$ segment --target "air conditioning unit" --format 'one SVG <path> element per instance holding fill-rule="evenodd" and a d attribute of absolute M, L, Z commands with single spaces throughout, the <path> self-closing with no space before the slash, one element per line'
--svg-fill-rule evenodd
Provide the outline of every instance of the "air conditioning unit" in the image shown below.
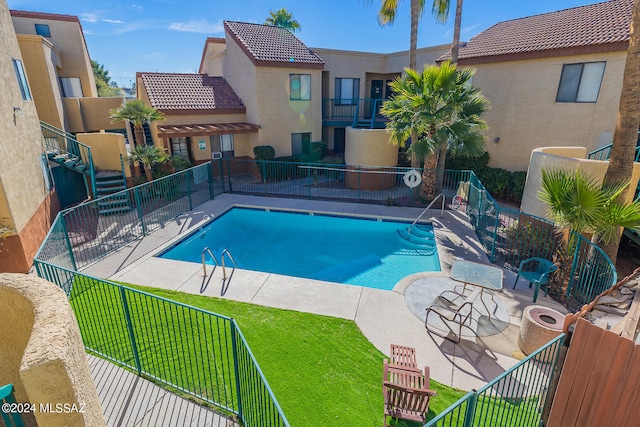
<path fill-rule="evenodd" d="M 223 155 L 222 156 L 222 152 L 212 152 L 212 159 L 215 160 L 222 159 Z"/>

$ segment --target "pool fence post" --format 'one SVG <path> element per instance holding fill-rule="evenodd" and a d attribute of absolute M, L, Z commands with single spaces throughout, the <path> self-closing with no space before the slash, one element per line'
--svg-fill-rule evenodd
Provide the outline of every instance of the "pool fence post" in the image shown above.
<path fill-rule="evenodd" d="M 227 171 L 228 185 L 229 189 L 229 193 L 233 193 L 232 186 L 231 178 L 230 163 L 230 159 L 226 157 Z M 222 161 L 221 164 L 221 175 L 223 174 L 222 167 Z"/>
<path fill-rule="evenodd" d="M 127 301 L 125 288 L 121 284 L 119 287 L 121 295 L 126 322 L 132 348 L 134 358 L 135 366 L 139 376 L 142 373 L 140 360 L 135 338 L 133 326 Z"/>
<path fill-rule="evenodd" d="M 360 198 L 360 183 L 362 171 L 360 166 L 358 166 L 357 175 L 358 178 L 357 183 L 357 188 L 356 199 L 359 204 Z"/>
<path fill-rule="evenodd" d="M 463 427 L 472 427 L 476 408 L 478 395 L 476 390 L 474 388 L 472 391 L 473 393 L 467 402 L 467 407 L 464 420 Z"/>
<path fill-rule="evenodd" d="M 238 417 L 240 421 L 244 422 L 242 405 L 241 386 L 239 367 L 238 353 L 237 344 L 237 336 L 236 331 L 237 325 L 235 319 L 231 318 L 230 323 L 231 334 L 232 350 L 234 368 L 235 378 L 236 392 L 238 403 Z"/>
<path fill-rule="evenodd" d="M 308 174 L 307 173 L 308 177 L 307 175 L 308 181 L 308 197 L 310 200 L 311 196 L 311 167 L 309 167 L 307 168 Z"/>
<path fill-rule="evenodd" d="M 191 183 L 191 177 L 194 176 L 193 171 L 189 170 L 188 170 L 186 174 L 187 186 L 187 191 L 189 210 L 193 210 L 193 204 L 191 194 L 191 186 L 190 181 Z"/>
<path fill-rule="evenodd" d="M 144 217 L 142 205 L 142 202 L 140 194 L 140 186 L 136 186 L 135 188 L 134 186 L 134 198 L 136 202 L 136 207 L 138 215 L 141 225 L 142 232 L 142 236 L 146 236 L 146 228 L 144 222 Z"/>

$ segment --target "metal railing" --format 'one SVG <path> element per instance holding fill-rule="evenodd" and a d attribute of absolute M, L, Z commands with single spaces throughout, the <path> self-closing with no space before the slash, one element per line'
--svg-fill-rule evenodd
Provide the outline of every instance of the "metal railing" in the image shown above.
<path fill-rule="evenodd" d="M 17 403 L 14 394 L 14 388 L 12 384 L 8 384 L 0 387 L 0 405 L 2 405 L 2 409 L 0 412 L 1 418 L 4 423 L 4 426 L 9 427 L 23 427 L 24 425 L 21 413 L 24 412 L 32 412 L 28 410 L 19 410 L 18 405 L 23 407 L 29 403 Z"/>
<path fill-rule="evenodd" d="M 46 151 L 51 152 L 67 153 L 78 158 L 87 165 L 87 173 L 91 188 L 91 193 L 96 197 L 95 176 L 95 171 L 91 149 L 89 146 L 78 141 L 75 136 L 53 126 L 40 120 L 41 129 Z M 85 183 L 88 180 L 85 174 Z"/>
<path fill-rule="evenodd" d="M 467 427 L 478 426 L 504 426 L 539 427 L 541 420 L 541 415 L 547 401 L 553 397 L 548 392 L 558 358 L 559 351 L 563 344 L 565 335 L 561 334 L 494 379 L 478 390 L 472 390 L 448 408 L 427 423 L 424 427 L 447 426 Z"/>
<path fill-rule="evenodd" d="M 587 158 L 594 160 L 607 160 L 610 158 L 610 154 L 613 143 L 605 146 L 588 153 Z M 636 149 L 635 162 L 640 162 L 640 144 Z M 639 134 L 639 142 L 640 140 L 640 132 Z"/>
<path fill-rule="evenodd" d="M 39 275 L 64 289 L 73 308 L 86 349 L 106 359 L 113 361 L 157 382 L 208 403 L 223 411 L 237 415 L 245 426 L 266 426 L 285 427 L 289 425 L 258 364 L 234 319 L 114 283 L 85 275 L 47 263 L 39 262 Z"/>
<path fill-rule="evenodd" d="M 60 212 L 43 244 L 34 259 L 75 270 L 83 268 L 130 243 L 141 239 L 149 233 L 163 226 L 174 218 L 213 198 L 213 192 L 210 163 L 206 163 L 157 180 L 118 192 L 77 206 Z M 100 203 L 110 203 L 119 207 L 118 212 L 111 214 L 100 213 Z M 139 253 L 138 258 L 147 253 Z"/>
<path fill-rule="evenodd" d="M 387 119 L 380 114 L 380 108 L 385 100 L 374 98 L 355 98 L 351 99 L 329 98 L 322 99 L 323 105 L 323 122 L 338 126 L 345 126 L 376 128 L 384 128 Z M 359 126 L 360 122 L 363 126 Z"/>
<path fill-rule="evenodd" d="M 445 216 L 444 215 L 445 203 L 445 197 L 444 193 L 441 193 L 436 196 L 418 216 L 407 229 L 407 233 L 410 234 L 413 228 L 429 209 L 439 200 L 441 201 L 441 217 Z"/>

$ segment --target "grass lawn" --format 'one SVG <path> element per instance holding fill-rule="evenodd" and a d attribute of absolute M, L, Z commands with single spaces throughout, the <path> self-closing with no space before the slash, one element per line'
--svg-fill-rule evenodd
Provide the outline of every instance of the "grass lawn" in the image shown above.
<path fill-rule="evenodd" d="M 381 390 L 383 355 L 364 336 L 353 321 L 159 289 L 130 286 L 152 294 L 233 318 L 238 324 L 292 427 L 319 426 L 379 426 L 382 420 L 383 400 Z M 221 330 L 219 324 L 213 324 L 214 336 L 205 332 L 206 326 L 193 310 L 127 290 L 128 304 L 143 370 L 158 378 L 162 378 L 187 390 L 196 390 L 216 402 L 224 402 L 224 398 L 234 387 L 232 367 L 224 363 L 209 366 L 209 360 L 228 360 L 221 349 L 231 347 L 225 333 L 214 335 Z M 85 343 L 133 367 L 132 355 L 119 288 L 88 278 L 76 280 L 70 301 L 76 312 Z M 488 425 L 502 425 L 502 420 L 524 415 L 535 409 L 535 405 L 523 405 L 529 398 L 518 402 L 499 399 L 486 400 L 488 412 L 482 418 L 497 421 Z M 440 384 L 432 380 L 431 387 L 439 393 L 430 403 L 429 419 L 446 409 L 466 393 Z M 413 425 L 399 422 L 398 426 Z"/>
<path fill-rule="evenodd" d="M 292 426 L 380 426 L 382 421 L 383 401 L 381 390 L 383 354 L 374 347 L 364 336 L 353 321 L 226 300 L 172 291 L 142 287 L 135 287 L 141 290 L 220 314 L 235 318 L 283 410 Z M 447 408 L 465 393 L 431 381 L 431 387 L 439 393 L 430 403 L 430 416 Z"/>

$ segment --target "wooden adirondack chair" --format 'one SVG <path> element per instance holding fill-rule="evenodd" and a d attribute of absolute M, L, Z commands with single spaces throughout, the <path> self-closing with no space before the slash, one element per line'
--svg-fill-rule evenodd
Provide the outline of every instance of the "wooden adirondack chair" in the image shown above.
<path fill-rule="evenodd" d="M 389 365 L 394 366 L 407 368 L 417 368 L 416 356 L 415 352 L 415 348 L 391 344 L 390 347 L 390 358 Z"/>
<path fill-rule="evenodd" d="M 383 383 L 384 407 L 384 426 L 389 427 L 388 417 L 397 418 L 414 421 L 426 422 L 426 416 L 429 407 L 430 399 L 438 393 L 429 389 L 430 381 L 430 372 L 428 367 L 425 367 L 424 375 L 418 368 L 405 368 L 390 366 L 386 360 L 384 360 Z"/>

